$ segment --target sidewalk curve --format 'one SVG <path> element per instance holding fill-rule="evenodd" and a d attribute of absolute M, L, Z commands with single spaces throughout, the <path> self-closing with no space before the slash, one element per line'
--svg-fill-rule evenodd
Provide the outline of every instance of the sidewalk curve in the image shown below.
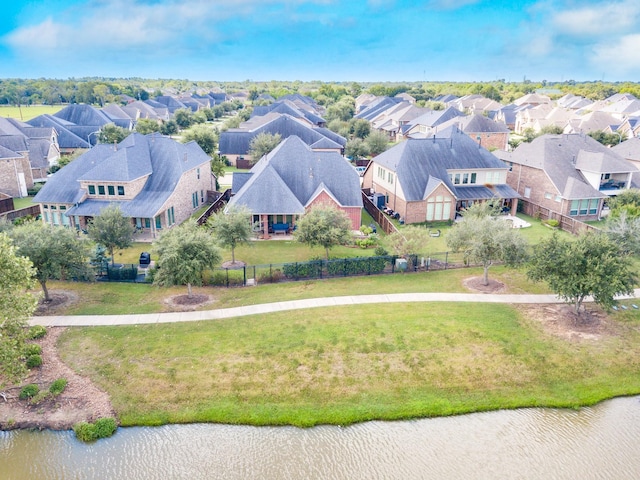
<path fill-rule="evenodd" d="M 57 326 L 87 326 L 128 325 L 216 320 L 251 315 L 258 315 L 291 310 L 337 306 L 382 303 L 458 302 L 525 304 L 565 303 L 555 295 L 511 294 L 438 293 L 400 293 L 396 294 L 385 294 L 327 297 L 296 300 L 201 311 L 192 311 L 123 315 L 102 315 L 52 316 L 36 316 L 29 321 L 30 325 Z M 633 296 L 623 296 L 618 299 L 627 299 L 640 295 L 640 289 L 636 289 Z M 593 301 L 590 297 L 584 301 Z"/>

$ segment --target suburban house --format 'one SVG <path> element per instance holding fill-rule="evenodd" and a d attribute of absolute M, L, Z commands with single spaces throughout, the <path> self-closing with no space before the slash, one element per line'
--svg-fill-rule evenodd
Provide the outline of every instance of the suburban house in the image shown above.
<path fill-rule="evenodd" d="M 286 114 L 272 112 L 263 116 L 251 118 L 247 121 L 242 123 L 239 128 L 226 130 L 220 134 L 219 147 L 219 153 L 227 158 L 233 165 L 237 165 L 237 160 L 252 160 L 249 153 L 251 140 L 261 133 L 279 134 L 283 140 L 291 136 L 296 136 L 313 149 L 318 149 L 324 151 L 331 151 L 341 154 L 346 144 L 346 139 L 326 128 L 312 126 L 305 120 L 299 119 Z"/>
<path fill-rule="evenodd" d="M 403 135 L 407 138 L 426 138 L 438 133 L 438 131 L 443 129 L 442 124 L 454 118 L 461 117 L 465 117 L 464 113 L 453 107 L 448 107 L 443 110 L 435 110 L 429 111 L 407 123 L 402 129 Z"/>
<path fill-rule="evenodd" d="M 611 148 L 611 150 L 618 154 L 633 165 L 640 171 L 640 138 L 636 137 L 633 137 Z"/>
<path fill-rule="evenodd" d="M 346 212 L 350 219 L 354 230 L 359 230 L 361 223 L 361 211 L 363 207 L 359 176 L 353 167 L 337 152 L 315 151 L 297 136 L 290 136 L 279 144 L 273 151 L 259 160 L 249 172 L 237 172 L 233 174 L 232 195 L 227 208 L 239 205 L 247 207 L 253 214 L 254 229 L 266 237 L 271 233 L 286 232 L 295 228 L 296 219 L 304 214 L 316 204 L 329 204 Z"/>
<path fill-rule="evenodd" d="M 498 149 L 507 151 L 510 131 L 505 124 L 493 120 L 481 114 L 474 114 L 463 117 L 456 117 L 440 125 L 441 130 L 450 126 L 456 126 L 473 140 L 480 145 L 487 149 L 492 150 Z"/>
<path fill-rule="evenodd" d="M 0 118 L 0 178 L 0 192 L 13 197 L 22 197 L 27 196 L 27 190 L 33 187 L 34 183 L 46 181 L 48 169 L 52 165 L 56 163 L 60 155 L 56 131 L 51 128 L 38 128 L 14 119 Z"/>
<path fill-rule="evenodd" d="M 102 209 L 111 204 L 119 205 L 123 213 L 139 231 L 154 237 L 161 231 L 184 221 L 205 202 L 208 190 L 214 190 L 215 180 L 211 172 L 209 156 L 194 142 L 182 144 L 156 133 L 147 135 L 133 133 L 117 145 L 100 144 L 91 149 L 55 173 L 32 200 L 40 205 L 43 223 L 84 229 L 92 218 L 99 215 Z"/>
<path fill-rule="evenodd" d="M 512 152 L 495 152 L 511 166 L 507 178 L 509 185 L 520 194 L 525 203 L 559 214 L 576 218 L 583 221 L 599 219 L 605 199 L 631 187 L 633 174 L 637 172 L 637 168 L 613 149 L 607 148 L 587 135 L 573 134 L 552 135 L 546 134 L 535 139 L 530 143 L 522 143 Z"/>
<path fill-rule="evenodd" d="M 400 143 L 372 159 L 363 176 L 363 187 L 384 199 L 384 205 L 400 215 L 405 223 L 413 223 L 454 220 L 459 211 L 477 201 L 499 201 L 504 208 L 515 213 L 519 195 L 506 182 L 508 166 L 453 125 L 430 138 L 412 139 Z"/>
<path fill-rule="evenodd" d="M 290 116 L 307 122 L 311 126 L 326 127 L 326 120 L 311 108 L 300 108 L 297 104 L 290 100 L 279 100 L 266 106 L 255 106 L 251 114 L 251 117 L 258 117 L 266 115 L 273 112 L 290 115 Z"/>

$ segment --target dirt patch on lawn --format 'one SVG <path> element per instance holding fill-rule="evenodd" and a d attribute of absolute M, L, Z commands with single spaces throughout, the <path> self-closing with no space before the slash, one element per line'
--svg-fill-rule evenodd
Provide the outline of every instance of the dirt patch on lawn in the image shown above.
<path fill-rule="evenodd" d="M 61 327 L 49 327 L 45 336 L 36 342 L 42 347 L 43 365 L 32 370 L 21 386 L 5 389 L 6 401 L 0 397 L 0 429 L 32 428 L 62 430 L 69 429 L 76 423 L 82 421 L 94 421 L 99 417 L 116 417 L 107 393 L 101 390 L 87 378 L 76 373 L 59 359 L 56 347 L 57 340 L 65 328 Z M 32 383 L 38 385 L 41 391 L 47 391 L 52 382 L 63 377 L 69 382 L 63 393 L 54 398 L 48 398 L 34 405 L 18 398 L 22 386 Z"/>
<path fill-rule="evenodd" d="M 221 266 L 221 268 L 234 269 L 240 269 L 244 267 L 246 265 L 245 262 L 240 261 L 236 260 L 235 262 L 229 261 L 223 262 Z"/>
<path fill-rule="evenodd" d="M 39 316 L 43 316 L 54 315 L 58 313 L 69 306 L 78 302 L 79 298 L 75 292 L 66 290 L 49 290 L 50 301 L 46 302 L 45 303 L 44 298 L 40 298 L 34 315 Z"/>
<path fill-rule="evenodd" d="M 168 297 L 164 300 L 165 304 L 169 306 L 170 311 L 185 311 L 194 310 L 201 306 L 213 303 L 215 299 L 211 295 L 203 294 L 194 294 L 190 297 L 185 294 L 181 295 L 176 295 Z"/>
<path fill-rule="evenodd" d="M 483 277 L 469 277 L 463 280 L 463 286 L 468 289 L 474 292 L 491 294 L 502 293 L 506 293 L 506 288 L 505 284 L 494 279 L 489 278 L 488 285 L 483 285 Z"/>
<path fill-rule="evenodd" d="M 548 304 L 546 305 L 519 305 L 518 307 L 525 317 L 540 324 L 545 332 L 572 342 L 587 341 L 598 341 L 605 338 L 619 335 L 620 327 L 610 321 L 605 311 L 594 309 L 582 312 L 578 316 L 574 311 L 573 306 L 565 304 Z"/>

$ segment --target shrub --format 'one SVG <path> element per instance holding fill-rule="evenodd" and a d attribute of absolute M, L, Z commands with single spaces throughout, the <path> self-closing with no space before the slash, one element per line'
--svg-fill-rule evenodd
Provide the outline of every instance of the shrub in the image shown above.
<path fill-rule="evenodd" d="M 271 271 L 267 271 L 260 273 L 258 280 L 262 283 L 276 283 L 280 281 L 284 278 L 284 275 L 280 269 L 276 269 Z"/>
<path fill-rule="evenodd" d="M 46 328 L 43 326 L 39 325 L 35 325 L 35 326 L 30 327 L 27 335 L 29 339 L 39 339 L 45 336 L 47 332 Z"/>
<path fill-rule="evenodd" d="M 561 224 L 560 223 L 557 219 L 548 219 L 541 222 L 551 227 L 555 228 L 557 227 Z"/>
<path fill-rule="evenodd" d="M 44 391 L 40 391 L 39 393 L 29 399 L 29 403 L 33 405 L 35 405 L 39 403 L 49 397 L 49 392 Z"/>
<path fill-rule="evenodd" d="M 36 355 L 40 355 L 42 352 L 40 345 L 30 343 L 25 346 L 25 356 L 30 357 L 28 356 Z"/>
<path fill-rule="evenodd" d="M 374 252 L 375 254 L 375 256 L 386 256 L 388 255 L 388 251 L 383 247 L 381 246 L 377 246 Z"/>
<path fill-rule="evenodd" d="M 43 361 L 41 355 L 37 354 L 33 355 L 31 355 L 27 357 L 26 364 L 27 368 L 32 368 L 39 367 L 42 365 Z"/>
<path fill-rule="evenodd" d="M 77 423 L 72 427 L 78 439 L 84 442 L 92 442 L 102 438 L 111 437 L 117 428 L 117 424 L 114 418 L 98 418 L 95 423 L 81 422 Z"/>
<path fill-rule="evenodd" d="M 19 397 L 20 400 L 25 400 L 37 396 L 40 390 L 39 387 L 35 384 L 28 384 L 22 388 L 20 392 Z"/>
<path fill-rule="evenodd" d="M 66 379 L 62 378 L 56 380 L 50 385 L 49 389 L 49 393 L 54 396 L 57 396 L 61 394 L 65 389 L 68 383 Z"/>

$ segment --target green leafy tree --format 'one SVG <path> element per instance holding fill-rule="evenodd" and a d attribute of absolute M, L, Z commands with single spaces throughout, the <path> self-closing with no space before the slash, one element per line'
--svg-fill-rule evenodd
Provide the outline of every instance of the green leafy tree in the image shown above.
<path fill-rule="evenodd" d="M 226 212 L 221 211 L 211 216 L 207 221 L 207 226 L 212 230 L 214 237 L 221 246 L 231 249 L 232 259 L 232 263 L 236 264 L 235 255 L 235 248 L 239 245 L 248 243 L 252 235 L 252 228 L 251 223 L 252 213 L 245 207 L 234 206 L 227 209 Z"/>
<path fill-rule="evenodd" d="M 320 204 L 315 206 L 308 212 L 298 220 L 295 235 L 297 241 L 313 246 L 320 246 L 325 249 L 326 257 L 329 260 L 329 251 L 333 246 L 348 243 L 351 239 L 351 222 L 346 213 L 333 206 Z"/>
<path fill-rule="evenodd" d="M 367 146 L 370 155 L 375 156 L 386 151 L 389 145 L 389 137 L 384 132 L 378 131 L 374 131 L 369 134 L 364 141 Z"/>
<path fill-rule="evenodd" d="M 103 126 L 98 135 L 98 142 L 102 144 L 110 144 L 119 143 L 127 137 L 130 133 L 129 131 L 121 127 L 119 127 L 113 124 L 108 124 Z"/>
<path fill-rule="evenodd" d="M 160 131 L 160 124 L 156 120 L 150 119 L 140 119 L 136 124 L 135 129 L 137 132 L 144 135 Z"/>
<path fill-rule="evenodd" d="M 617 215 L 607 217 L 605 224 L 602 231 L 626 254 L 640 254 L 640 217 L 629 217 L 627 210 L 623 210 Z"/>
<path fill-rule="evenodd" d="M 103 209 L 88 225 L 88 236 L 95 242 L 106 247 L 111 259 L 111 264 L 114 265 L 114 250 L 127 248 L 132 244 L 135 229 L 130 219 L 124 216 L 119 206 L 112 204 Z"/>
<path fill-rule="evenodd" d="M 250 141 L 249 148 L 249 153 L 252 157 L 254 163 L 275 149 L 281 141 L 282 136 L 278 133 L 274 134 L 263 132 L 257 135 Z"/>
<path fill-rule="evenodd" d="M 157 269 L 154 275 L 154 284 L 162 286 L 186 285 L 188 290 L 188 296 L 192 297 L 192 285 L 202 286 L 202 275 L 205 270 L 213 268 L 221 262 L 221 255 L 219 249 L 212 240 L 210 233 L 206 229 L 198 227 L 194 221 L 189 220 L 181 225 L 162 233 L 154 245 L 154 250 L 157 255 Z"/>
<path fill-rule="evenodd" d="M 185 129 L 191 126 L 194 122 L 193 117 L 193 113 L 190 109 L 186 108 L 183 108 L 175 110 L 173 118 L 180 128 Z"/>
<path fill-rule="evenodd" d="M 345 151 L 345 155 L 351 159 L 355 160 L 367 157 L 369 154 L 369 149 L 366 143 L 362 139 L 358 138 L 354 138 L 346 142 Z"/>
<path fill-rule="evenodd" d="M 223 177 L 226 171 L 225 169 L 226 165 L 224 160 L 218 154 L 214 154 L 210 163 L 211 165 L 211 170 L 214 175 L 216 179 L 216 190 L 220 190 L 219 178 Z"/>
<path fill-rule="evenodd" d="M 14 228 L 10 233 L 19 254 L 29 258 L 36 271 L 35 277 L 43 290 L 45 302 L 50 302 L 50 297 L 47 285 L 47 280 L 60 279 L 91 279 L 91 274 L 87 261 L 90 254 L 90 247 L 89 242 L 79 238 L 72 229 L 54 227 L 38 222 L 31 221 Z"/>
<path fill-rule="evenodd" d="M 17 382 L 23 378 L 27 370 L 25 364 L 25 346 L 27 322 L 34 312 L 37 305 L 37 298 L 28 292 L 34 285 L 34 278 L 35 272 L 29 259 L 18 254 L 6 233 L 0 233 L 0 387 Z"/>
<path fill-rule="evenodd" d="M 350 123 L 351 131 L 354 138 L 359 138 L 364 140 L 371 132 L 371 125 L 367 120 L 363 119 L 353 119 Z"/>
<path fill-rule="evenodd" d="M 190 128 L 189 130 L 185 131 L 182 137 L 182 142 L 186 143 L 190 141 L 195 141 L 207 155 L 212 155 L 215 151 L 217 139 L 216 133 L 208 126 L 201 124 L 197 124 Z"/>
<path fill-rule="evenodd" d="M 455 224 L 446 237 L 447 245 L 454 251 L 463 253 L 465 261 L 479 263 L 483 268 L 483 285 L 489 285 L 488 272 L 490 267 L 496 262 L 503 262 L 511 267 L 523 263 L 526 259 L 527 243 L 517 230 L 513 229 L 510 223 L 496 218 L 492 215 L 486 213 L 492 207 L 476 204 L 479 206 L 472 206 L 463 213 L 463 220 Z"/>
<path fill-rule="evenodd" d="M 163 135 L 169 136 L 177 134 L 179 131 L 179 127 L 176 121 L 172 119 L 162 123 L 160 126 L 160 133 Z"/>
<path fill-rule="evenodd" d="M 616 217 L 625 212 L 628 219 L 640 217 L 640 189 L 627 189 L 629 190 L 624 190 L 616 196 L 611 198 L 607 199 L 607 203 L 610 209 L 610 217 Z"/>
<path fill-rule="evenodd" d="M 594 131 L 587 134 L 600 143 L 606 146 L 615 146 L 623 141 L 622 134 L 616 133 L 607 133 L 603 131 Z"/>
<path fill-rule="evenodd" d="M 384 241 L 386 246 L 394 255 L 403 256 L 414 255 L 423 253 L 428 244 L 429 234 L 425 228 L 421 228 L 414 226 L 406 226 L 400 230 L 392 233 L 386 237 Z"/>
<path fill-rule="evenodd" d="M 607 309 L 614 305 L 616 295 L 632 295 L 636 280 L 635 273 L 631 271 L 629 259 L 623 254 L 618 246 L 606 235 L 599 233 L 588 233 L 579 236 L 576 240 L 560 240 L 556 234 L 535 246 L 527 274 L 533 281 L 545 281 L 554 293 L 566 301 L 573 304 L 575 313 L 579 315 L 584 299 L 591 295 L 597 304 Z"/>

